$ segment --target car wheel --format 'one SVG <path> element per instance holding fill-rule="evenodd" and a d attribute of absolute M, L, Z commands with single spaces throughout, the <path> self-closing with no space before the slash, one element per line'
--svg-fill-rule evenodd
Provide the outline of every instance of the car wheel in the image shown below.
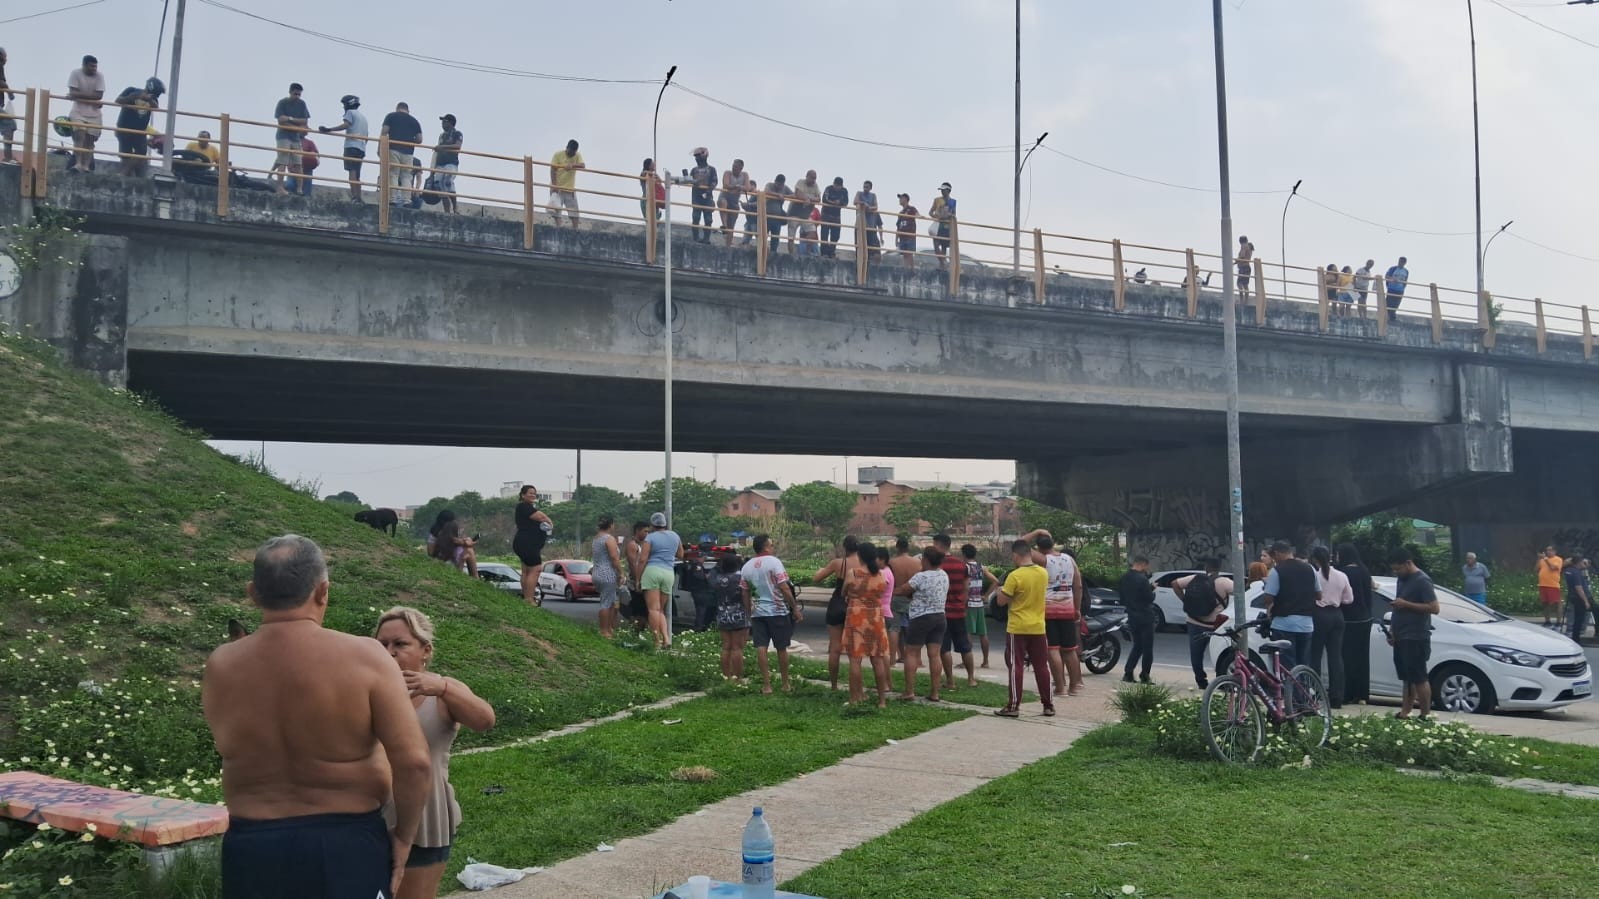
<path fill-rule="evenodd" d="M 573 589 L 569 584 L 564 591 L 564 600 L 569 603 L 575 602 L 576 600 L 575 594 Z"/>
<path fill-rule="evenodd" d="M 1154 631 L 1159 632 L 1165 630 L 1168 625 L 1163 612 L 1158 605 L 1154 607 Z"/>
<path fill-rule="evenodd" d="M 1497 698 L 1491 683 L 1485 675 L 1474 667 L 1464 664 L 1456 663 L 1443 666 L 1432 676 L 1433 703 L 1435 708 L 1442 711 L 1487 714 L 1493 711 L 1497 703 Z"/>

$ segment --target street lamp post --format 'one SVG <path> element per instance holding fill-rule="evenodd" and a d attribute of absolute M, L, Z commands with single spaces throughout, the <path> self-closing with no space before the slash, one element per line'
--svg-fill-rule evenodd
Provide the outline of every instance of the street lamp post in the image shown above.
<path fill-rule="evenodd" d="M 664 384 L 664 484 L 663 512 L 670 526 L 672 518 L 673 380 L 673 348 L 672 251 L 671 188 L 673 179 L 666 173 L 658 153 L 658 119 L 662 98 L 678 67 L 674 65 L 669 68 L 659 92 L 652 122 L 652 157 L 655 169 L 655 177 L 662 180 L 666 198 L 664 216 L 665 233 L 664 248 L 664 305 L 663 318 L 665 355 Z"/>
<path fill-rule="evenodd" d="M 1019 277 L 1020 239 L 1021 175 L 1022 161 L 1020 141 L 1021 95 L 1021 43 L 1020 12 L 1021 0 L 1015 0 L 1014 9 L 1015 64 L 1014 75 L 1014 145 L 1013 160 L 1015 164 L 1013 186 L 1013 279 Z"/>
<path fill-rule="evenodd" d="M 1471 55 L 1473 129 L 1474 171 L 1477 303 L 1479 315 L 1486 316 L 1487 312 L 1483 305 L 1483 294 L 1485 289 L 1484 266 L 1484 245 L 1482 231 L 1482 210 L 1478 100 L 1476 50 L 1473 7 L 1472 0 L 1466 0 Z"/>
<path fill-rule="evenodd" d="M 1239 380 L 1237 346 L 1237 311 L 1233 296 L 1233 278 L 1223 278 L 1224 375 L 1226 387 L 1226 410 L 1229 540 L 1231 544 L 1231 563 L 1235 584 L 1245 571 L 1239 406 Z M 1213 24 L 1218 130 L 1218 146 L 1222 256 L 1225 260 L 1232 251 L 1233 229 L 1231 213 L 1222 0 L 1213 0 Z M 1233 591 L 1234 621 L 1246 622 L 1245 591 L 1236 585 Z M 1247 652 L 1247 637 L 1241 632 L 1238 638 L 1238 652 Z"/>
<path fill-rule="evenodd" d="M 1304 179 L 1298 179 L 1291 190 L 1290 195 L 1285 201 L 1282 213 L 1280 229 L 1280 250 L 1282 254 L 1281 270 L 1282 274 L 1283 296 L 1285 302 L 1288 298 L 1288 284 L 1286 270 L 1286 214 L 1292 199 L 1297 196 L 1297 192 Z"/>
<path fill-rule="evenodd" d="M 174 26 L 172 54 L 166 101 L 168 105 L 166 112 L 162 153 L 164 167 L 170 173 L 173 167 L 177 108 L 186 8 L 186 0 L 178 0 Z"/>

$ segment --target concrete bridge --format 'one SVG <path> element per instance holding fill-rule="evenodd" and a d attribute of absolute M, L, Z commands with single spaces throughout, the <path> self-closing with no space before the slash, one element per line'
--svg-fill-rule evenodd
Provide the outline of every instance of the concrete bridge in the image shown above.
<path fill-rule="evenodd" d="M 58 241 L 69 262 L 26 272 L 19 291 L 0 302 L 0 319 L 32 328 L 102 379 L 154 394 L 173 414 L 219 438 L 651 450 L 660 447 L 663 368 L 661 276 L 641 227 L 538 228 L 530 251 L 521 219 L 394 209 L 379 236 L 376 211 L 331 192 L 306 199 L 234 192 L 226 218 L 218 215 L 213 188 L 95 174 L 50 179 L 47 203 L 83 217 L 86 235 Z M 1013 282 L 1008 271 L 967 265 L 957 289 L 937 267 L 875 263 L 862 281 L 856 261 L 772 256 L 758 278 L 754 251 L 691 243 L 684 229 L 674 244 L 677 448 L 698 452 L 778 452 L 1018 459 L 1022 493 L 1123 527 L 1162 563 L 1185 564 L 1226 544 L 1220 295 L 1059 275 Z M 1395 505 L 1440 522 L 1514 527 L 1530 542 L 1557 528 L 1592 528 L 1599 519 L 1599 367 L 1589 339 L 1505 326 L 1488 336 L 1474 325 L 1407 316 L 1384 328 L 1361 318 L 1325 318 L 1315 305 L 1269 301 L 1258 320 L 1249 308 L 1240 335 L 1247 525 L 1252 540 L 1268 540 Z M 0 167 L 0 224 L 32 219 L 41 201 L 22 198 L 16 170 Z"/>

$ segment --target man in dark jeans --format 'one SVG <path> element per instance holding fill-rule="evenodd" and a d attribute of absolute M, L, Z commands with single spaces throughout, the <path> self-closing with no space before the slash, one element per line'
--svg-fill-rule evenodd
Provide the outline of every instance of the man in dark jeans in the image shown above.
<path fill-rule="evenodd" d="M 850 196 L 842 177 L 835 177 L 834 182 L 823 190 L 821 215 L 822 220 L 820 237 L 822 241 L 821 255 L 827 257 L 835 257 L 837 245 L 841 235 L 841 215 L 843 207 L 849 203 Z"/>
<path fill-rule="evenodd" d="M 1271 622 L 1271 639 L 1291 642 L 1292 650 L 1283 660 L 1288 667 L 1310 662 L 1314 627 L 1313 612 L 1322 587 L 1320 575 L 1309 563 L 1294 556 L 1292 545 L 1279 540 L 1269 549 L 1275 565 L 1266 579 L 1263 595 Z"/>
<path fill-rule="evenodd" d="M 1130 567 L 1117 585 L 1120 599 L 1127 613 L 1127 624 L 1131 642 L 1131 648 L 1124 670 L 1123 682 L 1132 682 L 1134 668 L 1141 660 L 1142 666 L 1140 681 L 1151 684 L 1155 622 L 1155 589 L 1149 578 L 1149 560 L 1140 554 L 1132 558 Z"/>
<path fill-rule="evenodd" d="M 1422 719 L 1427 717 L 1432 705 L 1431 685 L 1428 676 L 1430 650 L 1431 616 L 1439 613 L 1440 609 L 1434 588 L 1429 576 L 1418 568 L 1410 551 L 1401 548 L 1393 551 L 1388 558 L 1391 571 L 1397 577 L 1396 597 L 1391 606 L 1389 643 L 1394 649 L 1394 662 L 1397 675 L 1403 686 L 1402 702 L 1397 718 L 1409 718 L 1414 708 Z"/>
<path fill-rule="evenodd" d="M 1219 625 L 1221 615 L 1234 590 L 1233 579 L 1219 576 L 1219 559 L 1208 558 L 1203 561 L 1204 573 L 1179 578 L 1169 585 L 1184 607 L 1187 633 L 1190 643 L 1190 660 L 1198 688 L 1202 690 L 1208 686 L 1208 678 L 1204 666 L 1205 652 L 1212 634 Z"/>
<path fill-rule="evenodd" d="M 1572 551 L 1565 560 L 1565 567 L 1562 575 L 1567 591 L 1566 600 L 1568 611 L 1567 619 L 1570 639 L 1580 643 L 1582 634 L 1586 628 L 1590 614 L 1594 609 L 1592 586 L 1582 555 Z"/>

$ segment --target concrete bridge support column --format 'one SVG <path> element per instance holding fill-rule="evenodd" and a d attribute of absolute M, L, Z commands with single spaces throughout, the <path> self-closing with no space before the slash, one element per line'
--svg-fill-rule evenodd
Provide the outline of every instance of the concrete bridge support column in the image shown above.
<path fill-rule="evenodd" d="M 0 322 L 54 345 L 72 367 L 88 372 L 110 387 L 126 387 L 129 271 L 127 238 L 113 236 L 64 233 L 51 236 L 36 248 L 15 248 L 14 255 L 39 262 L 26 264 L 19 291 L 0 301 Z"/>

